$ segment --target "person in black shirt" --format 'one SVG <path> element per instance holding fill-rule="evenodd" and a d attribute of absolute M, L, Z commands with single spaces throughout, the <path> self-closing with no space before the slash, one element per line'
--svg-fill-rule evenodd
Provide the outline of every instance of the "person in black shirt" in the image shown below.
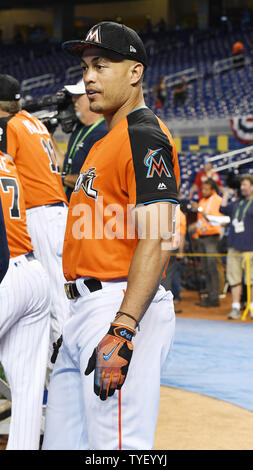
<path fill-rule="evenodd" d="M 160 77 L 155 87 L 154 88 L 155 106 L 155 108 L 159 108 L 164 106 L 167 99 L 167 90 L 165 82 L 163 77 Z"/>
<path fill-rule="evenodd" d="M 253 175 L 242 175 L 240 188 L 242 197 L 238 198 L 235 202 L 228 203 L 229 198 L 233 190 L 226 188 L 220 209 L 220 212 L 230 217 L 229 235 L 228 236 L 227 279 L 231 287 L 232 297 L 232 309 L 228 316 L 229 319 L 241 319 L 240 308 L 240 302 L 242 290 L 242 257 L 245 252 L 252 252 L 250 263 L 251 298 L 253 301 L 253 212 Z M 247 283 L 246 272 L 244 272 L 245 284 Z M 251 318 L 253 311 L 253 303 L 251 303 Z"/>
<path fill-rule="evenodd" d="M 173 91 L 174 104 L 176 108 L 179 105 L 184 105 L 184 104 L 186 100 L 187 90 L 186 80 L 183 76 L 180 82 L 175 88 Z"/>
<path fill-rule="evenodd" d="M 79 120 L 72 133 L 69 140 L 66 154 L 64 155 L 54 141 L 60 166 L 62 170 L 62 176 L 64 187 L 68 200 L 69 200 L 73 190 L 80 171 L 89 152 L 93 145 L 107 134 L 108 130 L 105 120 L 101 115 L 90 111 L 89 105 L 89 101 L 86 94 L 85 86 L 83 80 L 81 80 L 75 85 L 66 85 L 64 88 L 71 94 L 76 114 Z"/>

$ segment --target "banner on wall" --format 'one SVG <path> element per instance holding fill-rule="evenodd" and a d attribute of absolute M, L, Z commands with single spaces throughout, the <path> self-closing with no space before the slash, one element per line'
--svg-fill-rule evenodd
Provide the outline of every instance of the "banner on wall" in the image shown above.
<path fill-rule="evenodd" d="M 252 144 L 253 142 L 253 116 L 249 116 L 247 117 L 234 117 L 230 120 L 231 124 L 232 130 L 235 136 L 241 143 L 246 144 Z"/>

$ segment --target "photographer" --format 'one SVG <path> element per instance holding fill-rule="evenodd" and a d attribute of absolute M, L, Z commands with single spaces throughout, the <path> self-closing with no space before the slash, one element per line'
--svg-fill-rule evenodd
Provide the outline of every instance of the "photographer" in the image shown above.
<path fill-rule="evenodd" d="M 78 121 L 69 139 L 67 151 L 65 156 L 54 141 L 57 153 L 57 157 L 62 167 L 62 177 L 65 188 L 66 195 L 69 200 L 73 190 L 80 171 L 87 156 L 92 146 L 106 135 L 108 131 L 104 118 L 99 115 L 89 110 L 89 101 L 86 94 L 85 86 L 83 80 L 81 80 L 75 85 L 70 85 L 64 87 L 72 97 L 75 111 Z"/>
<path fill-rule="evenodd" d="M 219 208 L 222 200 L 220 196 L 217 194 L 218 190 L 216 183 L 212 179 L 208 179 L 202 186 L 202 192 L 203 196 L 199 203 L 193 203 L 193 207 L 198 211 L 197 216 L 197 223 L 192 226 L 191 228 L 196 230 L 198 237 L 198 244 L 199 252 L 204 254 L 202 261 L 203 270 L 206 278 L 207 298 L 203 301 L 198 302 L 197 305 L 208 308 L 209 307 L 219 307 L 219 276 L 217 255 L 219 238 L 221 233 L 221 227 L 218 222 L 212 223 L 209 217 L 217 217 L 221 216 Z"/>
<path fill-rule="evenodd" d="M 243 272 L 242 263 L 242 257 L 245 252 L 253 252 L 253 176 L 245 174 L 241 177 L 240 186 L 240 193 L 234 202 L 228 203 L 230 196 L 234 193 L 234 189 L 229 187 L 225 189 L 220 209 L 222 213 L 230 217 L 229 235 L 228 236 L 227 279 L 231 287 L 232 297 L 232 308 L 228 316 L 229 319 L 241 319 L 240 308 L 240 302 L 242 291 Z M 253 255 L 250 260 L 251 288 L 251 299 L 253 296 Z M 244 272 L 245 283 L 247 282 L 246 277 Z M 253 306 L 251 303 L 251 309 Z"/>

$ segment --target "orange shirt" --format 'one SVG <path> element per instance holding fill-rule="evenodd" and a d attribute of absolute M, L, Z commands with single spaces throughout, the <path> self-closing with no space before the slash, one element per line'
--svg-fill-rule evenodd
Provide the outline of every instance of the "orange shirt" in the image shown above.
<path fill-rule="evenodd" d="M 0 149 L 13 157 L 23 187 L 26 209 L 38 206 L 51 204 L 62 201 L 67 202 L 65 193 L 62 184 L 53 144 L 47 129 L 40 120 L 25 111 L 20 111 L 19 113 L 0 119 L 0 126 L 3 131 L 0 142 Z"/>
<path fill-rule="evenodd" d="M 175 250 L 179 247 L 180 243 L 180 237 L 181 235 L 185 236 L 187 231 L 187 220 L 185 214 L 181 211 L 180 206 L 177 206 L 176 209 L 176 219 L 175 232 L 175 236 L 173 242 L 173 249 Z"/>
<path fill-rule="evenodd" d="M 84 163 L 70 199 L 63 255 L 63 267 L 65 278 L 72 281 L 80 277 L 92 277 L 103 280 L 127 277 L 133 254 L 138 240 L 137 235 L 131 223 L 130 210 L 137 204 L 146 204 L 157 201 L 170 201 L 178 203 L 179 168 L 176 149 L 167 127 L 147 108 L 138 108 L 123 119 L 102 139 L 93 146 Z"/>
<path fill-rule="evenodd" d="M 27 231 L 25 205 L 24 201 L 22 185 L 21 185 L 15 165 L 7 156 L 0 152 L 0 194 L 2 202 L 4 216 L 9 249 L 11 258 L 33 251 L 33 249 L 30 238 Z"/>
<path fill-rule="evenodd" d="M 180 209 L 179 214 L 179 233 L 183 235 L 186 235 L 187 229 L 187 220 L 185 215 Z"/>
<path fill-rule="evenodd" d="M 232 54 L 239 54 L 243 52 L 244 48 L 243 43 L 239 41 L 238 41 L 234 43 L 233 46 L 232 50 Z"/>
<path fill-rule="evenodd" d="M 202 207 L 205 213 L 205 214 L 215 216 L 222 216 L 220 211 L 220 207 L 222 199 L 217 193 L 215 193 L 208 198 L 201 199 L 199 203 L 199 207 Z M 221 225 L 211 225 L 202 214 L 198 211 L 197 220 L 197 232 L 199 236 L 213 235 L 221 233 Z"/>

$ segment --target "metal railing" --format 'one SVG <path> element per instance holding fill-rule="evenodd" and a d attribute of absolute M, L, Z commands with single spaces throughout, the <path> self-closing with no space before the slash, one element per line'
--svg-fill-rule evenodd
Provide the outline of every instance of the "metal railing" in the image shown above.
<path fill-rule="evenodd" d="M 186 83 L 199 77 L 199 73 L 198 75 L 196 68 L 190 68 L 188 69 L 182 70 L 178 72 L 171 74 L 165 76 L 164 79 L 165 84 L 167 88 L 174 86 L 180 82 L 183 77 L 184 77 Z"/>
<path fill-rule="evenodd" d="M 78 66 L 72 66 L 67 69 L 65 74 L 65 78 L 66 84 L 68 80 L 69 81 L 76 79 L 78 80 L 78 78 L 81 79 L 82 75 L 82 70 L 80 66 L 81 65 L 76 65 Z"/>
<path fill-rule="evenodd" d="M 231 168 L 235 167 L 237 168 L 242 165 L 248 163 L 253 162 L 253 146 L 249 146 L 240 149 L 213 156 L 208 159 L 212 163 L 226 158 L 231 161 L 228 163 L 221 166 L 215 167 L 215 171 L 218 172 Z M 232 161 L 231 160 L 235 155 L 239 155 L 241 154 L 250 154 L 252 155 L 247 158 L 243 158 L 242 160 L 238 160 Z"/>
<path fill-rule="evenodd" d="M 55 75 L 51 73 L 47 74 L 46 74 L 38 76 L 23 80 L 21 83 L 21 88 L 23 92 L 25 91 L 29 91 L 35 88 L 38 88 L 50 85 L 53 85 L 55 82 Z"/>
<path fill-rule="evenodd" d="M 219 60 L 216 60 L 213 65 L 213 73 L 217 74 L 218 73 L 232 69 L 238 67 L 243 64 L 244 65 L 248 65 L 252 62 L 251 61 L 249 57 L 246 57 L 242 54 L 238 54 L 238 55 L 231 57 Z"/>

